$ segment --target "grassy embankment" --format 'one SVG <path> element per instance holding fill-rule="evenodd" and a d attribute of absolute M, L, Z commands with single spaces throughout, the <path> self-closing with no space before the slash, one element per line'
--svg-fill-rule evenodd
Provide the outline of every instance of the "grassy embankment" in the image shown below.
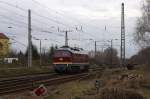
<path fill-rule="evenodd" d="M 104 71 L 102 75 L 100 74 L 96 74 L 96 76 L 91 79 L 90 77 L 88 80 L 81 81 L 77 81 L 64 84 L 63 85 L 50 87 L 49 92 L 49 97 L 45 98 L 48 99 L 145 99 L 146 96 L 148 98 L 146 99 L 150 99 L 150 72 L 149 74 L 150 69 L 149 69 L 145 67 L 141 68 L 142 67 L 137 67 L 133 70 L 115 69 L 108 69 Z M 102 82 L 102 86 L 100 89 L 99 93 L 96 93 L 96 88 L 95 90 L 94 84 L 96 79 L 101 81 Z M 127 76 L 128 74 L 128 78 Z"/>
<path fill-rule="evenodd" d="M 38 66 L 28 67 L 23 67 L 15 66 L 13 67 L 7 66 L 5 67 L 0 67 L 0 78 L 10 77 L 21 76 L 33 74 L 45 73 L 49 72 L 53 72 L 53 71 L 52 67 L 48 66 L 40 66 L 42 67 Z"/>
<path fill-rule="evenodd" d="M 146 99 L 143 97 L 147 97 L 147 99 L 150 99 L 150 72 L 149 74 L 150 69 L 150 68 L 149 68 L 142 66 L 142 69 L 141 67 L 137 67 L 133 70 L 115 69 L 108 69 L 106 70 L 102 73 L 97 73 L 94 77 L 78 81 L 79 80 L 75 81 L 66 83 L 54 86 L 47 87 L 48 89 L 48 95 L 45 97 L 37 97 L 27 94 L 21 94 L 22 97 L 25 97 L 21 99 L 26 99 L 30 97 L 33 97 L 30 99 Z M 98 93 L 97 93 L 96 89 L 94 85 L 95 84 L 95 80 L 97 80 L 101 81 L 102 84 Z M 15 97 L 17 97 L 17 95 L 14 96 Z M 18 97 L 20 95 L 19 93 Z M 13 96 L 9 96 L 12 97 L 13 97 Z M 14 99 L 16 98 L 11 98 Z"/>

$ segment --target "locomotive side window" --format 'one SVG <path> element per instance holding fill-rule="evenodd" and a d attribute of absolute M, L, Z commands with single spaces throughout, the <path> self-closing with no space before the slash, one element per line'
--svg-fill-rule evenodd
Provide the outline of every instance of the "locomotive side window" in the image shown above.
<path fill-rule="evenodd" d="M 56 51 L 54 55 L 54 57 L 70 57 L 71 55 L 71 53 L 67 51 Z"/>

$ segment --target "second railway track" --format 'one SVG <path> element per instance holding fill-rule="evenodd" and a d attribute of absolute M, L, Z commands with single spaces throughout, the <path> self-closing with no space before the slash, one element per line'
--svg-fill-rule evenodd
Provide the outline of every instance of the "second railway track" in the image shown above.
<path fill-rule="evenodd" d="M 75 80 L 80 79 L 82 79 L 88 77 L 92 75 L 91 73 L 95 72 L 96 74 L 96 71 L 101 71 L 104 69 L 100 68 L 93 68 L 89 71 L 91 72 L 82 73 L 71 75 L 65 75 L 67 74 L 60 75 L 55 73 L 51 73 L 38 75 L 33 75 L 13 78 L 5 79 L 0 80 L 0 95 L 2 95 L 12 93 L 18 92 L 26 90 L 33 90 L 33 89 L 38 87 L 41 84 L 43 84 L 47 86 L 52 85 L 58 84 L 66 82 Z"/>
<path fill-rule="evenodd" d="M 78 79 L 85 77 L 88 77 L 89 75 L 89 73 L 80 73 L 82 74 L 68 75 L 63 75 L 61 76 L 56 74 L 43 76 L 35 77 L 28 77 L 16 79 L 5 80 L 1 80 L 0 83 L 0 95 L 8 94 L 11 93 L 18 92 L 26 90 L 31 90 L 37 87 L 41 84 L 43 84 L 47 86 L 52 85 L 53 85 L 66 82 Z"/>

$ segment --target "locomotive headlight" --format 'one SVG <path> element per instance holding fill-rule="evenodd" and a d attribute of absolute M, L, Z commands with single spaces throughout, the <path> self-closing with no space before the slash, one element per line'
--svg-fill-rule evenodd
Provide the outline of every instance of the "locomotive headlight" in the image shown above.
<path fill-rule="evenodd" d="M 59 58 L 60 61 L 63 61 L 63 58 Z"/>

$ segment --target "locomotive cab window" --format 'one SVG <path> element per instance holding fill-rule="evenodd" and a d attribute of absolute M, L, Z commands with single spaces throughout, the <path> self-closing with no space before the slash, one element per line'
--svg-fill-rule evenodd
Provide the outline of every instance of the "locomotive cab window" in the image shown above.
<path fill-rule="evenodd" d="M 54 55 L 54 57 L 71 57 L 71 53 L 67 51 L 56 51 Z"/>

